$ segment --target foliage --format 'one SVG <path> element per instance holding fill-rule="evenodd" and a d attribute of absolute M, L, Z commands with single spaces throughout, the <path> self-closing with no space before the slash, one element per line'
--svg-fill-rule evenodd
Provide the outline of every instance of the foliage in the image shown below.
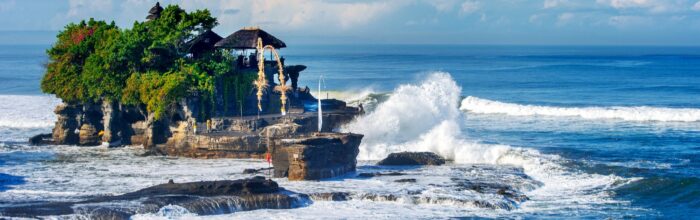
<path fill-rule="evenodd" d="M 251 71 L 249 72 L 242 72 L 238 74 L 229 75 L 223 78 L 224 98 L 224 109 L 229 110 L 229 105 L 228 100 L 231 99 L 227 96 L 230 94 L 234 94 L 234 99 L 241 109 L 243 108 L 244 100 L 246 96 L 250 95 L 253 88 L 253 85 L 250 83 L 257 78 L 257 73 Z"/>
<path fill-rule="evenodd" d="M 50 58 L 46 72 L 41 82 L 42 91 L 53 94 L 67 102 L 97 102 L 101 100 L 117 100 L 130 105 L 142 105 L 157 118 L 161 117 L 168 109 L 180 99 L 194 94 L 204 96 L 203 100 L 213 101 L 214 84 L 215 78 L 230 74 L 233 70 L 230 65 L 234 59 L 231 55 L 221 51 L 214 51 L 196 58 L 188 57 L 186 43 L 201 33 L 211 29 L 218 24 L 208 10 L 199 10 L 189 13 L 178 7 L 172 5 L 165 8 L 158 19 L 134 23 L 132 29 L 119 29 L 114 23 L 108 24 L 103 21 L 90 20 L 68 25 L 58 34 L 56 43 L 47 52 Z"/>

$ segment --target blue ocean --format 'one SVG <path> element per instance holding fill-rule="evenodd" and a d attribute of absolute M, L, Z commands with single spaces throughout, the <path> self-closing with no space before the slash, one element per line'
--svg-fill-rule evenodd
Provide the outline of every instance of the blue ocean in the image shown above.
<path fill-rule="evenodd" d="M 619 218 L 687 219 L 700 218 L 700 47 L 534 46 L 369 45 L 290 45 L 280 51 L 288 64 L 302 64 L 308 67 L 301 75 L 299 84 L 310 88 L 318 97 L 343 99 L 354 105 L 363 105 L 367 112 L 342 130 L 365 134 L 359 157 L 358 172 L 388 169 L 372 165 L 393 151 L 432 151 L 450 160 L 450 165 L 402 170 L 417 180 L 415 184 L 399 184 L 390 177 L 367 179 L 350 178 L 309 183 L 276 180 L 285 188 L 302 192 L 330 189 L 354 192 L 360 195 L 392 195 L 398 198 L 390 201 L 368 196 L 341 202 L 314 202 L 311 206 L 289 210 L 261 210 L 214 216 L 186 216 L 190 218 L 367 218 L 394 219 L 481 217 L 488 218 L 580 218 L 584 219 Z M 42 201 L 75 200 L 93 195 L 120 194 L 172 179 L 179 181 L 238 178 L 244 168 L 267 166 L 263 161 L 222 159 L 209 160 L 157 157 L 136 157 L 140 147 L 117 148 L 64 146 L 28 147 L 27 137 L 51 131 L 55 117 L 51 111 L 60 100 L 40 92 L 39 85 L 47 59 L 45 52 L 49 45 L 0 46 L 0 205 Z M 506 200 L 499 193 L 460 187 L 475 182 L 504 185 L 527 198 L 521 201 Z M 159 218 L 161 213 L 151 213 L 137 218 Z"/>

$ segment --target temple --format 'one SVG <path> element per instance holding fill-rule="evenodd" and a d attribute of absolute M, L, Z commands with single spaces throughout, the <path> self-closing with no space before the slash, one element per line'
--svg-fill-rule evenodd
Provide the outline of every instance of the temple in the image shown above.
<path fill-rule="evenodd" d="M 338 128 L 360 114 L 360 109 L 348 106 L 342 101 L 333 99 L 319 100 L 312 96 L 308 88 L 302 89 L 296 85 L 301 72 L 307 68 L 302 65 L 286 65 L 284 57 L 278 55 L 278 50 L 288 46 L 281 40 L 256 26 L 238 30 L 224 38 L 211 30 L 201 30 L 181 46 L 184 59 L 207 59 L 207 54 L 214 52 L 223 52 L 233 58 L 229 64 L 232 70 L 214 77 L 213 96 L 191 93 L 168 106 L 163 116 L 157 117 L 142 105 L 129 105 L 116 100 L 104 99 L 98 102 L 65 102 L 56 107 L 57 121 L 52 134 L 34 137 L 30 142 L 37 144 L 46 143 L 50 144 L 87 146 L 106 145 L 112 147 L 128 145 L 142 145 L 149 155 L 162 155 L 201 158 L 274 158 L 276 176 L 299 180 L 328 178 L 355 170 L 356 158 L 362 134 L 337 133 Z M 159 20 L 164 9 L 158 3 L 149 12 L 147 23 Z M 318 112 L 319 108 L 323 108 L 323 115 Z"/>

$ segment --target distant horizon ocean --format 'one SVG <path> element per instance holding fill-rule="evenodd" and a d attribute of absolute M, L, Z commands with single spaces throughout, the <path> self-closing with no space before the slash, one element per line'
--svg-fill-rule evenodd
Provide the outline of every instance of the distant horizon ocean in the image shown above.
<path fill-rule="evenodd" d="M 368 179 L 350 178 L 316 182 L 293 182 L 275 178 L 286 189 L 305 193 L 334 190 L 354 193 L 357 197 L 345 202 L 315 201 L 307 207 L 285 210 L 259 210 L 212 216 L 183 216 L 218 219 L 265 217 L 310 218 L 336 217 L 341 218 L 448 218 L 455 217 L 558 218 L 650 218 L 683 219 L 700 218 L 700 46 L 581 46 L 445 45 L 290 45 L 280 51 L 287 65 L 303 64 L 309 67 L 300 74 L 300 87 L 308 86 L 316 94 L 320 75 L 324 78 L 320 96 L 341 99 L 366 106 L 369 112 L 342 130 L 365 134 L 358 159 L 358 172 L 388 172 L 397 170 L 372 165 L 375 161 L 397 151 L 433 151 L 453 161 L 445 166 L 398 170 L 417 181 L 410 184 L 394 182 L 396 177 L 387 176 Z M 36 201 L 71 201 L 95 195 L 124 193 L 173 179 L 179 182 L 247 177 L 239 172 L 246 168 L 267 166 L 263 161 L 222 159 L 212 160 L 134 156 L 139 147 L 110 149 L 95 147 L 60 146 L 29 147 L 26 140 L 33 135 L 50 132 L 54 121 L 53 108 L 61 101 L 39 91 L 48 45 L 0 46 L 0 206 Z M 459 188 L 464 183 L 500 184 L 528 197 L 527 201 L 511 201 L 497 193 Z M 381 201 L 365 195 L 391 195 L 401 199 L 394 201 Z M 142 214 L 136 218 L 174 217 L 160 212 Z M 474 204 L 495 204 L 492 208 Z"/>

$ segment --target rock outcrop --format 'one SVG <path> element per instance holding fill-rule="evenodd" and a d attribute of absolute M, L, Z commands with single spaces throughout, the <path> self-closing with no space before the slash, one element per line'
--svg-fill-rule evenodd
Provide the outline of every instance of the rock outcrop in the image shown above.
<path fill-rule="evenodd" d="M 8 207 L 0 207 L 0 212 L 3 216 L 37 218 L 45 216 L 76 215 L 80 218 L 93 219 L 129 219 L 133 214 L 154 213 L 165 207 L 172 206 L 178 206 L 186 209 L 190 212 L 200 215 L 222 214 L 259 209 L 285 209 L 303 206 L 310 202 L 308 195 L 291 192 L 279 187 L 276 182 L 262 177 L 255 177 L 250 179 L 180 183 L 168 183 L 154 186 L 122 195 L 100 197 L 78 202 L 40 202 L 28 205 L 23 205 Z"/>
<path fill-rule="evenodd" d="M 386 158 L 378 162 L 377 165 L 441 165 L 445 163 L 445 159 L 438 155 L 432 152 L 402 152 L 398 153 L 392 153 Z"/>
<path fill-rule="evenodd" d="M 356 158 L 359 152 L 359 146 L 363 135 L 347 133 L 322 133 L 311 136 L 292 138 L 278 139 L 271 144 L 272 150 L 272 159 L 274 167 L 274 177 L 288 177 L 289 180 L 319 180 L 325 178 L 330 178 L 340 176 L 350 172 L 354 172 L 356 168 Z"/>
<path fill-rule="evenodd" d="M 127 106 L 111 101 L 105 101 L 101 103 L 61 104 L 54 110 L 58 117 L 51 139 L 43 137 L 31 139 L 36 144 L 50 143 L 64 145 L 94 146 L 106 143 L 110 146 L 135 145 L 143 145 L 147 151 L 147 155 L 164 155 L 200 158 L 264 158 L 265 153 L 270 152 L 269 145 L 274 139 L 305 136 L 317 131 L 318 118 L 316 113 L 299 111 L 285 115 L 277 114 L 270 114 L 258 116 L 232 117 L 211 117 L 210 130 L 203 118 L 203 110 L 197 97 L 182 100 L 168 110 L 168 114 L 157 119 L 142 106 Z M 359 111 L 355 108 L 347 107 L 344 102 L 334 100 L 331 109 L 324 111 L 322 132 L 330 132 L 355 118 Z M 311 94 L 303 93 L 304 99 L 312 99 Z M 294 101 L 301 103 L 301 98 Z"/>
<path fill-rule="evenodd" d="M 51 133 L 47 134 L 39 134 L 34 136 L 29 139 L 29 144 L 32 145 L 40 145 L 49 144 L 53 143 L 53 134 L 49 134 Z"/>

